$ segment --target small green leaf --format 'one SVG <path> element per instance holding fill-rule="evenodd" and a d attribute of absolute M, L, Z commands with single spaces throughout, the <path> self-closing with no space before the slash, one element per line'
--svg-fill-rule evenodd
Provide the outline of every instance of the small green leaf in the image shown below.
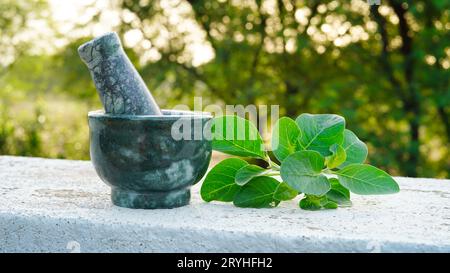
<path fill-rule="evenodd" d="M 344 134 L 344 139 L 342 147 L 343 147 L 346 153 L 346 159 L 344 163 L 339 166 L 340 169 L 348 165 L 358 163 L 364 163 L 367 157 L 368 153 L 368 149 L 365 143 L 360 140 L 352 131 L 345 129 Z"/>
<path fill-rule="evenodd" d="M 345 187 L 351 191 L 357 194 L 365 195 L 376 194 L 388 194 L 395 193 L 399 192 L 399 186 L 391 176 L 385 172 L 377 168 L 370 165 L 360 164 L 353 164 L 347 166 L 340 170 L 336 172 L 339 178 L 339 182 Z"/>
<path fill-rule="evenodd" d="M 252 178 L 263 175 L 269 171 L 271 171 L 256 165 L 246 165 L 237 171 L 235 178 L 235 183 L 241 186 L 242 186 L 249 182 Z"/>
<path fill-rule="evenodd" d="M 345 119 L 340 116 L 332 114 L 319 114 L 315 115 L 311 114 L 301 114 L 296 120 L 296 122 L 301 131 L 301 134 L 299 138 L 299 146 L 300 150 L 314 150 L 325 156 L 331 155 L 329 149 L 332 144 L 342 144 L 344 137 Z"/>
<path fill-rule="evenodd" d="M 230 202 L 233 201 L 235 194 L 240 190 L 240 186 L 235 183 L 235 176 L 238 170 L 245 166 L 249 164 L 245 161 L 237 158 L 230 158 L 222 161 L 212 168 L 210 172 L 206 176 L 201 188 L 201 196 L 204 201 L 209 202 L 214 200 L 226 202 Z"/>
<path fill-rule="evenodd" d="M 284 182 L 279 184 L 274 194 L 274 199 L 281 201 L 285 201 L 293 199 L 298 195 L 298 192 L 290 187 L 289 185 Z"/>
<path fill-rule="evenodd" d="M 329 181 L 331 185 L 331 187 L 330 191 L 326 193 L 327 199 L 336 203 L 340 206 L 351 206 L 350 195 L 350 194 L 349 190 L 342 186 L 336 178 L 330 178 Z"/>
<path fill-rule="evenodd" d="M 282 179 L 285 182 L 294 189 L 305 194 L 322 195 L 329 191 L 331 186 L 328 180 L 321 172 L 324 167 L 324 159 L 317 151 L 301 151 L 290 155 L 282 162 L 280 171 Z"/>
<path fill-rule="evenodd" d="M 327 166 L 329 169 L 333 169 L 337 167 L 343 163 L 346 159 L 346 153 L 342 146 L 341 146 L 337 144 L 333 144 L 330 148 L 330 152 L 333 154 L 328 157 L 327 158 L 326 162 Z"/>
<path fill-rule="evenodd" d="M 298 144 L 298 139 L 300 135 L 300 130 L 295 121 L 287 117 L 282 117 L 276 123 L 272 132 L 271 146 L 274 154 L 277 159 L 281 162 L 288 156 L 296 151 Z"/>
<path fill-rule="evenodd" d="M 253 157 L 265 159 L 266 155 L 262 139 L 256 127 L 249 121 L 240 117 L 233 115 L 235 116 L 221 116 L 213 119 L 213 123 L 211 128 L 213 136 L 213 140 L 212 145 L 214 150 L 233 155 L 245 157 Z"/>
<path fill-rule="evenodd" d="M 332 201 L 328 201 L 324 206 L 323 204 L 323 208 L 328 209 L 336 209 L 338 208 L 338 204 Z"/>
<path fill-rule="evenodd" d="M 299 204 L 300 208 L 307 210 L 311 210 L 330 209 L 335 209 L 339 206 L 335 202 L 328 200 L 326 196 L 321 196 L 307 195 L 302 199 L 300 200 Z"/>
<path fill-rule="evenodd" d="M 274 198 L 274 194 L 278 186 L 279 182 L 275 179 L 271 177 L 262 176 L 253 178 L 250 182 L 245 185 L 239 190 L 234 199 L 234 205 L 238 207 L 264 208 L 268 208 L 277 206 L 281 202 Z"/>
<path fill-rule="evenodd" d="M 304 209 L 305 210 L 312 210 L 312 211 L 316 210 L 320 210 L 322 207 L 319 203 L 312 200 L 310 200 L 307 196 L 300 200 L 299 204 L 300 208 Z"/>

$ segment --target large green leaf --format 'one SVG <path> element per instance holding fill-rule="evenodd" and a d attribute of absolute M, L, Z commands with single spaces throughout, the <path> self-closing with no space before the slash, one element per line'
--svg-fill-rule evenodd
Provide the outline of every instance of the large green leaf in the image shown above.
<path fill-rule="evenodd" d="M 237 158 L 231 158 L 223 160 L 219 163 L 207 174 L 203 183 L 201 189 L 200 193 L 203 200 L 209 202 L 214 200 L 226 202 L 230 202 L 233 201 L 235 194 L 240 190 L 240 186 L 235 183 L 235 178 L 236 172 L 244 166 L 248 165 L 247 161 Z"/>
<path fill-rule="evenodd" d="M 395 193 L 399 192 L 399 186 L 390 175 L 383 171 L 377 168 L 370 165 L 360 164 L 353 164 L 347 166 L 340 170 L 336 172 L 339 178 L 339 182 L 345 187 L 354 193 L 363 195 L 378 194 L 388 194 Z"/>
<path fill-rule="evenodd" d="M 268 170 L 256 165 L 247 165 L 238 170 L 235 176 L 235 181 L 238 185 L 242 186 L 249 182 L 252 178 L 263 175 L 269 171 L 271 170 Z"/>
<path fill-rule="evenodd" d="M 346 159 L 346 153 L 342 146 L 341 146 L 337 144 L 333 144 L 330 148 L 330 152 L 332 153 L 326 160 L 326 164 L 329 169 L 333 169 L 337 167 L 343 163 Z"/>
<path fill-rule="evenodd" d="M 324 159 L 317 151 L 301 151 L 290 155 L 282 162 L 280 171 L 282 179 L 285 182 L 294 189 L 305 194 L 322 195 L 326 193 L 330 188 L 330 184 L 328 180 L 321 172 L 324 167 Z"/>
<path fill-rule="evenodd" d="M 342 186 L 336 178 L 330 178 L 329 181 L 330 181 L 331 187 L 330 191 L 326 193 L 326 197 L 330 200 L 336 203 L 340 206 L 351 206 L 350 195 L 350 193 L 348 189 Z"/>
<path fill-rule="evenodd" d="M 283 117 L 278 120 L 273 129 L 272 133 L 271 146 L 274 154 L 277 159 L 281 162 L 288 156 L 296 151 L 298 144 L 298 139 L 300 135 L 300 130 L 295 121 L 287 117 Z"/>
<path fill-rule="evenodd" d="M 346 159 L 344 163 L 339 166 L 340 169 L 348 165 L 358 163 L 364 163 L 367 157 L 368 153 L 368 149 L 365 143 L 360 140 L 352 131 L 345 129 L 344 134 L 344 139 L 342 147 L 345 151 L 346 155 Z"/>
<path fill-rule="evenodd" d="M 274 198 L 277 200 L 281 201 L 285 201 L 290 200 L 294 198 L 298 195 L 298 192 L 290 187 L 287 183 L 284 182 L 279 184 L 274 194 Z"/>
<path fill-rule="evenodd" d="M 280 201 L 279 201 L 274 198 L 274 194 L 277 188 L 280 183 L 275 179 L 271 177 L 262 176 L 253 178 L 250 182 L 245 185 L 239 190 L 234 199 L 234 205 L 238 207 L 265 208 L 274 207 L 278 205 Z"/>
<path fill-rule="evenodd" d="M 213 136 L 212 146 L 214 150 L 233 155 L 247 157 L 255 157 L 265 159 L 266 155 L 261 137 L 256 127 L 252 123 L 247 120 L 234 115 L 235 116 L 221 116 L 213 119 L 213 123 L 211 128 Z"/>
<path fill-rule="evenodd" d="M 345 119 L 340 116 L 332 114 L 303 114 L 296 118 L 296 122 L 301 131 L 299 139 L 299 150 L 313 150 L 318 152 L 325 156 L 327 156 L 331 154 L 329 150 L 330 146 L 334 144 L 342 144 L 344 137 Z"/>

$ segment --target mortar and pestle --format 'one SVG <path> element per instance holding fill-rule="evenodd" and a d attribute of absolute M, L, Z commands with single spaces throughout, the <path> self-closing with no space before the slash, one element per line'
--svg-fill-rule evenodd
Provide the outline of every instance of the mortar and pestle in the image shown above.
<path fill-rule="evenodd" d="M 211 158 L 211 140 L 203 136 L 203 130 L 212 118 L 210 114 L 186 111 L 160 110 L 139 74 L 131 63 L 123 49 L 117 33 L 108 33 L 79 46 L 78 53 L 89 69 L 105 110 L 88 112 L 88 119 L 90 131 L 90 154 L 92 162 L 99 177 L 111 187 L 111 199 L 113 204 L 121 207 L 145 209 L 172 208 L 188 205 L 190 198 L 190 187 L 201 179 L 206 172 Z M 190 137 L 174 138 L 172 127 L 180 121 L 191 125 Z M 201 133 L 201 139 L 195 136 Z"/>

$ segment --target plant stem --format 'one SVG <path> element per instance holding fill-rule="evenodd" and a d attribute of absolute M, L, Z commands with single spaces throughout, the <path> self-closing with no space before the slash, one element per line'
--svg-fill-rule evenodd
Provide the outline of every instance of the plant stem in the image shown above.
<path fill-rule="evenodd" d="M 267 173 L 266 172 L 265 176 L 279 176 L 280 174 L 280 172 L 278 171 L 272 171 Z"/>
<path fill-rule="evenodd" d="M 271 160 L 269 156 L 267 154 L 266 160 L 269 164 L 269 166 L 273 169 L 277 170 L 278 171 L 280 170 L 280 166 Z"/>
<path fill-rule="evenodd" d="M 278 171 L 280 170 L 280 166 L 277 164 L 273 162 L 272 161 L 270 165 L 271 167 L 272 168 Z"/>

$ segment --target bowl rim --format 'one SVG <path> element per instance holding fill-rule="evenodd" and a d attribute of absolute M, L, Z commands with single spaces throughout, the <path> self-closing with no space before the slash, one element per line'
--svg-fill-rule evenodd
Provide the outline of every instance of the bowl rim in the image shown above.
<path fill-rule="evenodd" d="M 183 110 L 169 109 L 161 109 L 162 115 L 131 115 L 127 114 L 125 115 L 109 114 L 100 109 L 101 110 L 88 111 L 88 118 L 101 118 L 112 119 L 135 120 L 174 120 L 182 118 L 198 119 L 196 118 L 205 119 L 211 119 L 212 117 L 211 112 L 204 112 Z"/>

